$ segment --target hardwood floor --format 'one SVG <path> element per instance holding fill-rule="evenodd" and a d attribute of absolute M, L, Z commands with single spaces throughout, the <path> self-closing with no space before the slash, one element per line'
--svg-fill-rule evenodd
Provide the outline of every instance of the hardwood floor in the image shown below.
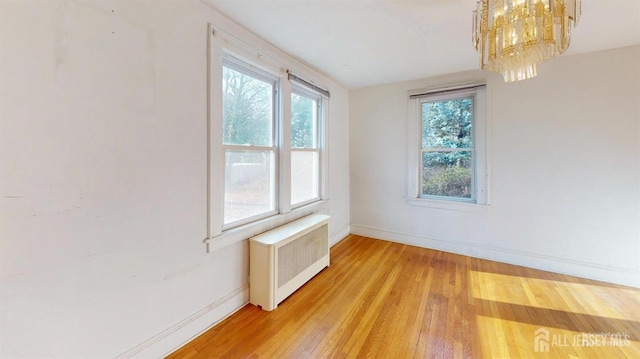
<path fill-rule="evenodd" d="M 416 247 L 351 235 L 331 249 L 331 265 L 269 313 L 249 304 L 168 357 L 170 358 L 483 358 L 640 358 L 640 290 Z M 537 337 L 541 351 L 537 353 L 534 344 Z"/>

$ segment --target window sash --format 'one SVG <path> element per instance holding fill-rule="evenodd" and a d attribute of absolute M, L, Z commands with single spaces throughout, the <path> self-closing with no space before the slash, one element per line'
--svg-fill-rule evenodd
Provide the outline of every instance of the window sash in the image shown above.
<path fill-rule="evenodd" d="M 452 148 L 444 147 L 446 148 L 432 147 L 423 147 L 425 148 L 421 148 L 421 152 L 446 152 L 467 151 L 472 151 L 476 148 L 472 147 L 462 147 Z"/>
<path fill-rule="evenodd" d="M 432 95 L 413 96 L 412 98 L 417 98 L 418 114 L 419 152 L 418 159 L 419 163 L 418 167 L 419 171 L 418 182 L 418 198 L 477 203 L 476 152 L 476 92 L 465 89 L 460 91 L 455 91 L 451 93 L 437 92 Z M 423 147 L 424 140 L 423 113 L 423 105 L 427 103 L 434 103 L 458 100 L 470 98 L 472 111 L 471 118 L 471 139 L 472 147 Z M 470 198 L 451 196 L 444 196 L 425 194 L 423 188 L 425 168 L 423 157 L 423 153 L 435 153 L 438 152 L 471 152 L 470 164 L 471 170 Z"/>
<path fill-rule="evenodd" d="M 309 89 L 298 85 L 294 83 L 291 88 L 291 96 L 296 95 L 311 100 L 315 102 L 315 107 L 312 114 L 312 131 L 313 137 L 311 143 L 311 147 L 295 147 L 291 143 L 291 153 L 298 152 L 307 152 L 316 153 L 315 161 L 314 176 L 311 180 L 313 188 L 314 197 L 303 200 L 295 203 L 293 193 L 291 193 L 291 208 L 293 209 L 321 200 L 322 174 L 322 154 L 320 146 L 321 137 L 322 105 L 323 99 L 320 94 Z M 289 191 L 293 192 L 294 188 L 293 179 L 294 174 L 292 168 L 294 163 L 291 163 L 291 181 Z M 293 105 L 291 105 L 291 109 L 289 122 L 292 126 L 293 114 Z M 289 156 L 290 160 L 293 161 L 293 156 Z M 289 140 L 292 141 L 291 137 Z"/>
<path fill-rule="evenodd" d="M 239 59 L 236 57 L 229 54 L 224 54 L 222 62 L 223 67 L 227 67 L 234 70 L 245 74 L 259 80 L 266 82 L 270 82 L 277 83 L 280 79 L 276 76 L 272 75 L 261 69 L 252 65 L 249 63 Z"/>
<path fill-rule="evenodd" d="M 223 162 L 223 198 L 224 204 L 222 207 L 222 231 L 246 224 L 278 214 L 279 163 L 278 158 L 279 154 L 278 127 L 279 110 L 278 105 L 279 101 L 278 78 L 256 68 L 230 55 L 224 55 L 222 62 L 222 69 L 227 68 L 259 81 L 267 83 L 271 86 L 270 139 L 270 146 L 258 145 L 230 144 L 224 143 L 224 128 L 222 132 L 223 136 L 220 140 L 222 142 Z M 239 152 L 256 153 L 265 152 L 270 153 L 270 162 L 268 170 L 268 181 L 269 185 L 268 192 L 268 210 L 241 218 L 228 220 L 227 217 L 229 208 L 227 206 L 228 197 L 227 188 L 228 183 L 227 172 L 228 168 L 227 157 L 229 152 Z M 224 93 L 220 99 L 224 107 Z M 224 114 L 220 126 L 224 126 Z"/>
<path fill-rule="evenodd" d="M 278 143 L 277 132 L 278 134 L 278 123 L 277 119 L 279 116 L 279 93 L 278 89 L 279 79 L 249 64 L 230 55 L 227 54 L 223 57 L 222 66 L 223 70 L 225 67 L 257 80 L 267 83 L 271 85 L 271 123 L 270 144 L 276 146 Z M 235 144 L 225 144 L 223 136 L 222 141 L 223 146 L 232 146 Z M 223 104 L 224 102 L 224 93 L 220 99 Z M 223 117 L 222 125 L 224 125 L 224 119 Z M 245 146 L 243 143 L 238 146 Z M 222 133 L 224 137 L 224 127 Z M 250 144 L 248 146 L 254 146 L 256 145 Z"/>
<path fill-rule="evenodd" d="M 278 213 L 278 208 L 277 204 L 278 192 L 277 174 L 278 168 L 277 155 L 278 153 L 277 148 L 270 147 L 260 148 L 256 148 L 240 146 L 229 146 L 223 150 L 225 158 L 224 163 L 224 192 L 223 196 L 224 200 L 223 223 L 223 230 L 232 228 L 261 219 L 271 216 Z M 228 198 L 226 188 L 227 184 L 227 168 L 229 164 L 227 162 L 227 154 L 231 152 L 264 153 L 270 153 L 269 161 L 268 176 L 269 185 L 268 192 L 268 209 L 262 212 L 226 222 L 226 218 L 227 202 Z"/>
<path fill-rule="evenodd" d="M 476 153 L 475 148 L 449 148 L 437 149 L 430 148 L 420 150 L 420 175 L 419 192 L 418 197 L 421 198 L 458 201 L 463 202 L 471 202 L 475 203 L 477 201 L 476 194 Z M 453 196 L 442 196 L 429 194 L 425 194 L 423 188 L 425 167 L 422 158 L 422 154 L 427 153 L 436 153 L 439 152 L 470 152 L 471 181 L 470 186 L 470 198 Z"/>
<path fill-rule="evenodd" d="M 321 168 L 321 153 L 320 149 L 296 148 L 292 148 L 291 151 L 292 155 L 294 152 L 303 153 L 316 153 L 315 162 L 315 168 L 314 178 L 311 179 L 312 183 L 314 196 L 298 202 L 294 202 L 293 194 L 292 192 L 291 199 L 291 205 L 292 209 L 293 209 L 315 202 L 321 200 L 321 181 L 322 177 Z M 292 169 L 291 175 L 292 178 L 290 191 L 293 192 L 294 188 L 293 179 L 294 174 Z M 292 168 L 293 166 L 293 155 L 291 156 L 292 162 Z"/>

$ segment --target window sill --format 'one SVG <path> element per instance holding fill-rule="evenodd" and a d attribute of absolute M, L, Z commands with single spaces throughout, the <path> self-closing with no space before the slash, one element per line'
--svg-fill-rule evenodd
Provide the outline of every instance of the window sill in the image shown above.
<path fill-rule="evenodd" d="M 479 204 L 470 202 L 456 201 L 439 200 L 423 198 L 407 198 L 406 201 L 408 205 L 428 208 L 449 210 L 471 212 L 483 212 L 487 211 L 491 206 L 487 204 Z"/>
<path fill-rule="evenodd" d="M 325 207 L 326 200 L 320 200 L 307 205 L 299 207 L 286 214 L 279 214 L 226 230 L 219 235 L 211 238 L 208 242 L 210 246 L 210 250 L 214 251 L 242 241 L 264 232 L 308 215 L 318 212 L 322 212 Z"/>

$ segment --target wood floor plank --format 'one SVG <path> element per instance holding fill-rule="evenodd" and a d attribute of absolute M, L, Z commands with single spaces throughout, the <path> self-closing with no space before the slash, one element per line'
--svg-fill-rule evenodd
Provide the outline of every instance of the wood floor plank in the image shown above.
<path fill-rule="evenodd" d="M 172 354 L 167 358 L 440 358 L 522 358 L 529 357 L 570 358 L 640 358 L 640 289 L 626 287 L 390 242 L 352 235 L 331 248 L 331 265 L 270 312 L 248 305 Z M 548 353 L 536 353 L 534 349 L 535 333 L 538 329 L 547 330 Z M 595 335 L 601 335 L 600 341 L 593 341 Z"/>

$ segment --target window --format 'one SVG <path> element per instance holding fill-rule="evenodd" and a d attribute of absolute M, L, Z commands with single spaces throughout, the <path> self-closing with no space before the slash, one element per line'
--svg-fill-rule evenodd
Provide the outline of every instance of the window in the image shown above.
<path fill-rule="evenodd" d="M 208 133 L 208 209 L 207 240 L 216 237 L 232 240 L 243 238 L 282 223 L 322 209 L 322 199 L 326 198 L 324 129 L 325 125 L 324 117 L 330 95 L 328 91 L 283 69 L 249 52 L 213 35 L 211 39 L 211 55 L 208 74 L 210 90 Z"/>
<path fill-rule="evenodd" d="M 417 153 L 410 160 L 410 173 L 413 180 L 410 184 L 410 198 L 437 201 L 452 201 L 482 204 L 487 204 L 486 173 L 485 105 L 484 86 L 442 91 L 425 91 L 410 96 L 415 109 L 410 119 L 410 128 L 418 134 L 414 142 L 410 141 L 410 153 Z"/>
<path fill-rule="evenodd" d="M 301 66 L 288 57 L 270 56 L 253 48 L 251 44 L 209 24 L 208 31 L 209 46 L 207 80 L 208 85 L 207 150 L 207 223 L 205 243 L 215 249 L 240 241 L 306 215 L 323 210 L 327 196 L 326 118 L 328 111 L 330 94 L 328 90 L 301 72 L 289 69 L 290 65 Z"/>
<path fill-rule="evenodd" d="M 421 153 L 421 196 L 432 196 L 449 197 L 461 199 L 473 199 L 473 168 L 474 152 L 472 136 L 472 130 L 473 96 L 454 99 L 431 101 L 427 100 L 421 103 L 421 136 L 422 140 Z"/>
<path fill-rule="evenodd" d="M 321 107 L 322 99 L 319 95 L 295 85 L 292 90 L 291 100 L 291 205 L 295 207 L 319 199 L 320 163 L 319 130 L 319 119 L 321 115 Z"/>
<path fill-rule="evenodd" d="M 237 60 L 227 56 L 223 62 L 222 77 L 222 103 L 223 111 L 222 128 L 222 140 L 224 152 L 224 225 L 258 219 L 276 213 L 276 191 L 277 185 L 276 166 L 277 150 L 276 127 L 277 79 L 267 74 L 245 66 Z"/>

